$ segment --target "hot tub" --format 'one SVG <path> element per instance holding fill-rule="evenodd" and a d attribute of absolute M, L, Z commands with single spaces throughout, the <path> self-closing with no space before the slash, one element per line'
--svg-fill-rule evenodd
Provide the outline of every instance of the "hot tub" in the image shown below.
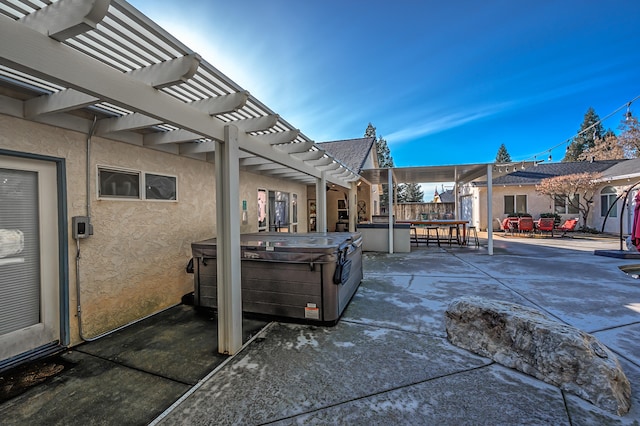
<path fill-rule="evenodd" d="M 327 325 L 336 324 L 362 280 L 362 236 L 358 233 L 339 232 L 331 233 L 262 233 L 241 234 L 241 279 L 243 312 Z M 216 238 L 192 243 L 192 251 L 194 262 L 194 303 L 196 307 L 217 308 L 216 263 Z"/>

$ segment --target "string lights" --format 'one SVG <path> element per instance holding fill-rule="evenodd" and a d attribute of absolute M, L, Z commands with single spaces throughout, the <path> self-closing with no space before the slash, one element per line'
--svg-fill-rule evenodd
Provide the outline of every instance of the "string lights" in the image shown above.
<path fill-rule="evenodd" d="M 577 137 L 590 130 L 592 130 L 594 135 L 594 140 L 596 135 L 596 131 L 595 127 L 603 122 L 626 107 L 626 111 L 624 115 L 626 121 L 629 121 L 632 117 L 630 107 L 633 102 L 640 99 L 640 94 L 634 98 L 621 106 L 603 118 L 594 123 L 588 127 L 580 131 L 572 137 L 567 139 L 560 143 L 535 155 L 524 160 L 525 161 L 532 160 L 535 166 L 539 163 L 536 160 L 537 156 L 541 156 L 548 152 L 548 161 L 552 162 L 552 151 L 561 146 L 566 144 L 566 152 L 568 152 L 570 143 Z M 543 159 L 538 161 L 544 161 Z"/>

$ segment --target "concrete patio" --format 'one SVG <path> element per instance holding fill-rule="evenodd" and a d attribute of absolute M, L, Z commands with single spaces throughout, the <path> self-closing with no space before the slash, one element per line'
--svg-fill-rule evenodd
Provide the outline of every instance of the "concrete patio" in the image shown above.
<path fill-rule="evenodd" d="M 0 405 L 1 424 L 332 424 L 504 424 L 602 425 L 603 424 L 640 424 L 640 348 L 640 282 L 619 271 L 618 266 L 635 262 L 593 255 L 594 249 L 617 249 L 618 239 L 575 235 L 572 239 L 514 238 L 495 236 L 495 256 L 488 256 L 485 247 L 421 247 L 405 254 L 364 254 L 364 280 L 339 324 L 331 328 L 272 322 L 259 332 L 262 323 L 247 323 L 245 333 L 248 344 L 237 356 L 212 363 L 211 346 L 194 355 L 186 351 L 153 355 L 149 347 L 167 347 L 182 339 L 180 332 L 139 345 L 140 350 L 125 350 L 132 341 L 144 342 L 143 335 L 124 337 L 110 343 L 107 339 L 81 346 L 65 356 L 98 360 L 112 366 L 113 371 L 79 374 L 79 366 L 69 369 L 87 380 L 62 380 L 64 373 Z M 559 320 L 593 334 L 617 354 L 632 387 L 632 409 L 625 417 L 614 416 L 571 394 L 456 347 L 447 342 L 444 326 L 444 311 L 452 300 L 466 294 L 510 301 L 540 309 Z M 211 345 L 200 340 L 207 325 L 200 325 L 200 333 L 189 332 L 184 340 L 196 342 L 195 347 Z M 160 335 L 162 327 L 176 329 L 178 322 L 166 322 L 147 329 L 148 336 Z M 97 380 L 89 387 L 91 375 L 114 376 L 111 382 Z M 200 365 L 198 374 L 189 376 L 182 370 L 193 364 Z M 187 322 L 191 307 L 174 307 Z M 148 362 L 135 354 L 146 351 Z"/>

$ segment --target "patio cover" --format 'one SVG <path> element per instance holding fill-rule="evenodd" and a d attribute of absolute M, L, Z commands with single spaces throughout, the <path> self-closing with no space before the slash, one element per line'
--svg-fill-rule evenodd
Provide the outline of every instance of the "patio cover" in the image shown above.
<path fill-rule="evenodd" d="M 494 177 L 510 173 L 515 164 L 478 163 L 480 164 L 473 164 L 412 167 L 377 169 L 369 169 L 361 171 L 361 176 L 373 184 L 387 184 L 390 189 L 389 198 L 392 204 L 389 210 L 389 253 L 393 253 L 393 236 L 392 219 L 394 198 L 393 189 L 393 183 L 427 183 L 454 182 L 456 194 L 458 185 L 486 179 L 487 185 L 487 218 L 493 217 L 492 208 L 492 181 Z M 491 223 L 487 223 L 488 239 L 488 254 L 493 256 L 493 235 Z M 456 209 L 456 215 L 458 215 L 458 199 L 457 194 L 455 198 Z M 526 167 L 530 163 L 521 163 Z"/>
<path fill-rule="evenodd" d="M 240 253 L 239 170 L 280 177 L 316 186 L 319 221 L 326 217 L 326 183 L 332 183 L 352 190 L 360 176 L 328 153 L 249 93 L 124 0 L 0 0 L 0 113 L 84 133 L 123 142 L 216 163 L 216 194 L 218 207 L 216 221 L 221 232 L 217 239 L 224 253 Z M 219 352 L 233 354 L 241 348 L 240 259 L 235 255 L 218 258 L 219 290 Z M 91 215 L 88 201 L 87 216 Z"/>

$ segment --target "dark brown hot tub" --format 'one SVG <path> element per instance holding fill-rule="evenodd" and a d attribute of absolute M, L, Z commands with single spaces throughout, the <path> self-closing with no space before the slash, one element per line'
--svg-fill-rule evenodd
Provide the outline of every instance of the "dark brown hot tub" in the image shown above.
<path fill-rule="evenodd" d="M 241 279 L 243 312 L 323 324 L 336 324 L 362 280 L 362 239 L 359 233 L 338 232 L 332 233 L 264 233 L 241 234 Z M 217 308 L 216 266 L 216 238 L 191 244 L 194 261 L 194 305 L 200 307 Z"/>

